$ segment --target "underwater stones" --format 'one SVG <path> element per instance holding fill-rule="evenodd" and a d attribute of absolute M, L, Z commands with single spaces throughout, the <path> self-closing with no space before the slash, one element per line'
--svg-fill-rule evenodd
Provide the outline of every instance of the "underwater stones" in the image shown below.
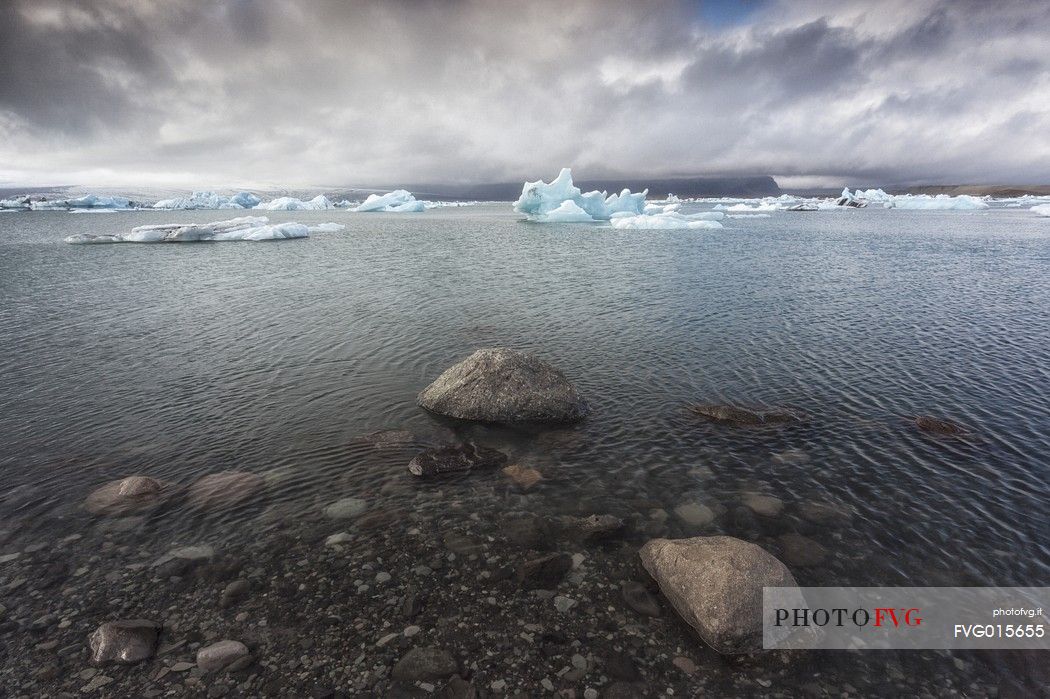
<path fill-rule="evenodd" d="M 226 639 L 198 649 L 196 657 L 197 666 L 203 672 L 208 673 L 230 668 L 236 663 L 243 665 L 246 659 L 250 658 L 250 651 L 242 642 Z"/>
<path fill-rule="evenodd" d="M 625 525 L 623 520 L 613 515 L 605 514 L 593 514 L 587 517 L 572 517 L 567 519 L 566 524 L 567 529 L 571 534 L 585 542 L 594 542 L 611 539 L 623 532 Z"/>
<path fill-rule="evenodd" d="M 394 680 L 402 682 L 431 681 L 447 678 L 458 672 L 458 665 L 453 657 L 447 650 L 431 647 L 414 647 L 398 660 L 392 670 L 391 675 Z"/>
<path fill-rule="evenodd" d="M 255 473 L 242 471 L 225 471 L 202 476 L 190 486 L 188 496 L 189 502 L 193 505 L 206 508 L 215 508 L 231 506 L 247 501 L 255 495 L 263 488 L 265 481 L 261 475 Z"/>
<path fill-rule="evenodd" d="M 324 508 L 324 516 L 330 519 L 349 519 L 361 514 L 369 507 L 364 499 L 350 497 L 341 499 L 330 504 Z"/>
<path fill-rule="evenodd" d="M 770 518 L 774 518 L 780 515 L 784 508 L 784 502 L 777 497 L 752 493 L 745 495 L 742 499 L 743 504 L 753 513 L 760 516 Z"/>
<path fill-rule="evenodd" d="M 129 514 L 153 507 L 161 503 L 169 489 L 168 485 L 161 481 L 150 477 L 134 475 L 107 483 L 93 491 L 85 498 L 84 507 L 88 512 L 96 515 L 117 516 Z"/>
<path fill-rule="evenodd" d="M 99 667 L 115 663 L 128 665 L 137 663 L 152 657 L 157 647 L 158 637 L 161 627 L 159 623 L 143 619 L 110 621 L 102 624 L 88 637 L 92 662 Z"/>
<path fill-rule="evenodd" d="M 758 409 L 753 409 L 723 404 L 696 404 L 688 406 L 690 411 L 715 423 L 736 427 L 756 427 L 777 425 L 801 421 L 802 414 L 792 409 L 775 407 Z"/>
<path fill-rule="evenodd" d="M 827 558 L 827 550 L 819 543 L 797 533 L 786 533 L 777 538 L 780 546 L 782 555 L 786 563 L 790 565 L 804 567 L 820 565 Z"/>
<path fill-rule="evenodd" d="M 643 566 L 657 582 L 661 591 L 685 622 L 694 628 L 705 642 L 722 654 L 744 653 L 761 649 L 763 622 L 763 587 L 797 587 L 795 580 L 785 565 L 760 547 L 732 537 L 716 536 L 674 540 L 657 539 L 647 542 L 639 552 Z"/>
<path fill-rule="evenodd" d="M 590 410 L 571 382 L 557 369 L 529 354 L 505 348 L 481 349 L 443 373 L 417 396 L 420 406 L 435 413 L 465 420 L 500 423 L 536 422 L 541 423 L 570 423 L 583 419 Z"/>
<path fill-rule="evenodd" d="M 542 474 L 536 469 L 518 464 L 511 464 L 502 469 L 502 472 L 513 482 L 524 490 L 528 490 L 542 479 Z"/>
<path fill-rule="evenodd" d="M 957 423 L 948 420 L 940 419 L 929 416 L 920 415 L 914 418 L 915 425 L 921 430 L 926 433 L 939 436 L 958 437 L 968 436 L 972 434 L 971 430 Z"/>
<path fill-rule="evenodd" d="M 425 450 L 414 458 L 409 464 L 409 472 L 418 477 L 430 477 L 500 467 L 506 464 L 508 456 L 497 450 L 472 444 L 452 445 Z"/>
<path fill-rule="evenodd" d="M 674 512 L 677 518 L 687 525 L 695 527 L 703 527 L 710 524 L 715 520 L 717 516 L 713 509 L 706 505 L 696 502 L 687 502 L 675 507 Z"/>
<path fill-rule="evenodd" d="M 567 573 L 572 569 L 573 561 L 570 555 L 562 553 L 550 553 L 524 562 L 518 567 L 517 578 L 521 588 L 528 590 L 539 589 L 554 589 Z"/>
<path fill-rule="evenodd" d="M 648 591 L 644 585 L 636 581 L 625 581 L 621 587 L 622 596 L 626 604 L 636 612 L 644 616 L 656 617 L 661 616 L 662 612 L 658 602 L 654 596 Z"/>
<path fill-rule="evenodd" d="M 849 523 L 852 518 L 852 513 L 845 507 L 831 502 L 809 501 L 799 506 L 799 514 L 804 520 L 813 524 L 824 526 L 842 526 Z"/>

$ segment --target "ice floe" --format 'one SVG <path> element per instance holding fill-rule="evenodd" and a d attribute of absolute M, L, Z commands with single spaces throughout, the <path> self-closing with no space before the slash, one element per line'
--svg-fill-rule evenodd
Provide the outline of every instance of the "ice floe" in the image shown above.
<path fill-rule="evenodd" d="M 308 201 L 304 201 L 294 197 L 280 197 L 268 202 L 256 204 L 253 208 L 257 210 L 280 211 L 291 211 L 324 210 L 335 208 L 335 206 L 325 195 L 319 195 Z"/>
<path fill-rule="evenodd" d="M 403 189 L 399 189 L 382 195 L 372 194 L 361 204 L 351 209 L 355 212 L 379 212 L 412 213 L 425 211 L 426 206 L 425 202 L 417 200 L 411 193 Z"/>
<path fill-rule="evenodd" d="M 698 229 L 719 229 L 724 227 L 720 221 L 725 215 L 721 212 L 701 212 L 693 214 L 683 214 L 673 210 L 663 213 L 632 215 L 619 215 L 612 217 L 610 222 L 613 227 L 618 229 L 641 230 Z"/>
<path fill-rule="evenodd" d="M 868 205 L 907 210 L 979 210 L 988 209 L 989 205 L 983 198 L 967 195 L 950 196 L 943 194 L 934 196 L 923 194 L 913 194 L 891 195 L 880 189 L 857 190 L 851 193 L 847 187 L 838 200 L 848 206 L 857 206 Z"/>
<path fill-rule="evenodd" d="M 89 194 L 77 198 L 50 200 L 39 200 L 31 202 L 31 209 L 36 210 L 58 210 L 81 209 L 101 209 L 118 210 L 134 208 L 134 204 L 128 198 L 120 196 L 106 196 Z"/>
<path fill-rule="evenodd" d="M 520 198 L 514 203 L 514 210 L 525 215 L 529 220 L 539 222 L 572 222 L 608 220 L 615 214 L 643 215 L 647 190 L 634 194 L 628 189 L 609 195 L 605 192 L 595 191 L 584 193 L 573 184 L 571 168 L 563 168 L 557 178 L 548 183 L 542 180 L 524 183 Z M 586 215 L 587 219 L 580 217 L 581 211 Z"/>
<path fill-rule="evenodd" d="M 223 221 L 200 224 L 160 224 L 135 227 L 129 233 L 117 234 L 77 234 L 64 239 L 66 243 L 76 244 L 130 243 L 220 242 L 225 241 L 258 241 L 306 238 L 312 232 L 334 232 L 345 227 L 337 223 L 326 223 L 310 226 L 296 222 L 271 224 L 266 216 L 246 216 Z"/>
<path fill-rule="evenodd" d="M 189 196 L 166 199 L 155 202 L 153 208 L 160 209 L 252 209 L 261 203 L 261 198 L 249 192 L 240 192 L 231 196 L 223 195 L 210 191 L 195 191 Z"/>
<path fill-rule="evenodd" d="M 1039 205 L 1033 206 L 1030 210 L 1040 216 L 1050 217 L 1050 204 L 1043 204 Z"/>

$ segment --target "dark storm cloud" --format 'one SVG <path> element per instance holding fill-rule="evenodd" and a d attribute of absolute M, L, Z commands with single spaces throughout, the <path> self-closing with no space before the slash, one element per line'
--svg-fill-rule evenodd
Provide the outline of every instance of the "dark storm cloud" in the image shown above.
<path fill-rule="evenodd" d="M 800 0 L 761 3 L 727 23 L 687 2 L 491 2 L 487 0 L 375 2 L 324 0 L 82 0 L 16 0 L 0 4 L 0 180 L 222 185 L 244 183 L 341 184 L 431 180 L 487 180 L 552 175 L 564 164 L 591 176 L 623 174 L 769 173 L 859 184 L 917 181 L 1050 181 L 1050 3 L 1038 2 Z"/>

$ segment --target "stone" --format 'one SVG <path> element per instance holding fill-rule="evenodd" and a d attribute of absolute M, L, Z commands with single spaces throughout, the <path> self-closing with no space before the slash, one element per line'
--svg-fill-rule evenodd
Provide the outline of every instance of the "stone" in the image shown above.
<path fill-rule="evenodd" d="M 833 503 L 810 501 L 799 506 L 799 515 L 808 522 L 823 526 L 841 526 L 849 523 L 852 518 L 852 514 L 847 508 Z"/>
<path fill-rule="evenodd" d="M 120 516 L 134 513 L 160 505 L 171 492 L 170 485 L 153 478 L 135 475 L 106 483 L 89 494 L 84 500 L 84 508 L 93 515 Z"/>
<path fill-rule="evenodd" d="M 402 682 L 433 681 L 447 678 L 458 673 L 458 665 L 450 653 L 442 649 L 431 647 L 416 647 L 411 649 L 400 658 L 393 668 L 391 675 L 394 680 Z"/>
<path fill-rule="evenodd" d="M 349 543 L 353 538 L 348 532 L 340 532 L 326 537 L 325 544 L 327 546 L 334 546 Z"/>
<path fill-rule="evenodd" d="M 691 675 L 697 671 L 697 667 L 694 661 L 689 658 L 682 656 L 677 656 L 672 660 L 672 664 L 686 674 Z"/>
<path fill-rule="evenodd" d="M 621 590 L 622 596 L 627 605 L 636 612 L 645 616 L 658 617 L 662 615 L 662 611 L 656 598 L 648 592 L 645 586 L 636 581 L 625 581 L 621 586 Z"/>
<path fill-rule="evenodd" d="M 518 569 L 518 581 L 521 587 L 526 590 L 539 589 L 553 590 L 572 568 L 572 556 L 562 553 L 551 553 L 523 562 Z"/>
<path fill-rule="evenodd" d="M 784 502 L 777 497 L 752 493 L 746 495 L 743 499 L 743 504 L 755 514 L 763 517 L 774 518 L 780 515 L 784 508 Z"/>
<path fill-rule="evenodd" d="M 152 564 L 158 576 L 163 577 L 180 576 L 196 566 L 206 562 L 213 558 L 215 554 L 213 547 L 204 545 L 189 546 L 173 549 L 159 558 Z"/>
<path fill-rule="evenodd" d="M 419 437 L 411 431 L 398 429 L 389 429 L 374 432 L 356 438 L 352 441 L 357 444 L 366 445 L 379 450 L 406 449 L 416 448 L 427 441 Z"/>
<path fill-rule="evenodd" d="M 557 611 L 564 613 L 569 611 L 572 607 L 576 605 L 576 601 L 570 598 L 560 595 L 553 597 L 553 603 Z"/>
<path fill-rule="evenodd" d="M 222 592 L 220 599 L 220 606 L 223 608 L 228 608 L 235 605 L 248 596 L 250 589 L 248 581 L 244 579 L 237 579 L 227 585 Z"/>
<path fill-rule="evenodd" d="M 581 420 L 588 414 L 589 408 L 571 382 L 557 369 L 529 354 L 505 348 L 479 349 L 468 358 L 448 369 L 418 395 L 419 406 L 436 413 L 460 419 L 499 423 L 537 422 L 542 423 L 569 423 Z"/>
<path fill-rule="evenodd" d="M 444 699 L 478 699 L 480 695 L 476 687 L 471 682 L 457 676 L 450 679 L 440 696 Z"/>
<path fill-rule="evenodd" d="M 341 499 L 330 504 L 324 508 L 324 514 L 327 518 L 334 519 L 349 519 L 361 514 L 367 509 L 367 503 L 364 499 L 350 497 Z"/>
<path fill-rule="evenodd" d="M 146 619 L 133 619 L 108 622 L 101 624 L 89 637 L 92 663 L 100 667 L 114 663 L 131 665 L 153 657 L 157 647 L 161 624 Z"/>
<path fill-rule="evenodd" d="M 510 543 L 521 548 L 542 550 L 550 547 L 552 540 L 550 527 L 545 519 L 537 515 L 526 514 L 519 516 L 510 516 L 502 519 L 500 526 L 503 534 Z"/>
<path fill-rule="evenodd" d="M 462 445 L 450 445 L 426 450 L 415 457 L 409 464 L 409 472 L 418 477 L 429 477 L 501 467 L 507 462 L 507 456 L 498 450 L 482 447 L 470 443 Z"/>
<path fill-rule="evenodd" d="M 205 673 L 215 672 L 229 667 L 237 662 L 250 657 L 249 648 L 239 641 L 226 639 L 201 648 L 197 651 L 196 662 L 201 671 Z"/>
<path fill-rule="evenodd" d="M 716 518 L 715 512 L 709 506 L 696 502 L 688 502 L 677 506 L 674 510 L 675 515 L 684 523 L 690 526 L 697 527 L 704 527 L 711 524 Z"/>
<path fill-rule="evenodd" d="M 795 566 L 806 567 L 820 565 L 827 558 L 827 549 L 815 541 L 796 533 L 785 533 L 778 538 L 783 558 L 787 564 Z"/>
<path fill-rule="evenodd" d="M 720 653 L 727 654 L 751 652 L 762 648 L 763 610 L 763 587 L 797 587 L 795 580 L 785 565 L 758 546 L 732 537 L 715 536 L 674 540 L 655 539 L 648 542 L 638 551 L 643 565 L 657 582 L 661 591 L 684 621 L 696 630 L 702 639 Z"/>
<path fill-rule="evenodd" d="M 577 518 L 571 518 L 568 524 L 570 531 L 585 542 L 596 542 L 615 538 L 624 531 L 625 525 L 623 520 L 613 515 L 605 514 L 601 515 L 593 514 L 587 517 Z"/>
<path fill-rule="evenodd" d="M 260 474 L 242 471 L 225 471 L 202 476 L 189 487 L 188 500 L 191 505 L 204 508 L 217 508 L 233 506 L 249 500 L 262 490 L 266 482 Z"/>
<path fill-rule="evenodd" d="M 603 691 L 604 699 L 640 699 L 646 695 L 641 687 L 626 681 L 616 681 L 607 686 Z"/>
<path fill-rule="evenodd" d="M 542 475 L 537 469 L 517 464 L 511 464 L 502 469 L 502 472 L 512 481 L 524 490 L 528 490 L 542 479 Z"/>
<path fill-rule="evenodd" d="M 947 420 L 935 418 L 930 416 L 921 415 L 914 418 L 914 421 L 917 427 L 922 431 L 933 435 L 955 437 L 963 437 L 972 434 L 971 430 L 958 423 Z"/>
<path fill-rule="evenodd" d="M 774 408 L 752 409 L 729 405 L 719 404 L 698 404 L 689 406 L 690 411 L 715 423 L 738 427 L 757 427 L 775 425 L 801 421 L 802 415 L 796 411 L 785 408 Z"/>

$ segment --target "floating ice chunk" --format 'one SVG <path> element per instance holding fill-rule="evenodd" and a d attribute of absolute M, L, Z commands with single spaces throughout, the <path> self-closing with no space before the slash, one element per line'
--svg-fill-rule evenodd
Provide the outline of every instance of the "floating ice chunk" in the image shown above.
<path fill-rule="evenodd" d="M 933 196 L 923 194 L 917 195 L 908 194 L 898 195 L 891 195 L 880 189 L 856 190 L 851 195 L 847 187 L 841 198 L 864 201 L 872 205 L 880 205 L 885 208 L 892 208 L 906 210 L 981 210 L 990 208 L 988 203 L 981 198 L 968 195 L 951 196 L 942 194 Z"/>
<path fill-rule="evenodd" d="M 19 210 L 30 210 L 32 202 L 30 201 L 29 196 L 24 196 L 16 199 L 0 199 L 0 211 Z"/>
<path fill-rule="evenodd" d="M 642 214 L 648 190 L 634 194 L 626 188 L 617 194 L 608 195 L 604 192 L 595 191 L 584 193 L 572 183 L 571 169 L 563 168 L 557 177 L 549 183 L 539 180 L 535 182 L 527 182 L 523 185 L 522 194 L 514 204 L 514 210 L 527 216 L 529 220 L 541 222 L 565 222 L 564 216 L 571 211 L 575 213 L 573 208 L 562 209 L 564 203 L 569 202 L 595 220 L 608 220 L 616 213 Z M 550 216 L 557 210 L 562 210 L 556 219 Z M 573 221 L 581 220 L 573 217 Z"/>
<path fill-rule="evenodd" d="M 611 225 L 618 229 L 645 230 L 672 229 L 720 229 L 724 226 L 718 221 L 724 216 L 721 212 L 705 212 L 697 214 L 686 215 L 673 211 L 659 214 L 616 217 L 611 219 Z"/>
<path fill-rule="evenodd" d="M 1050 217 L 1050 204 L 1044 204 L 1040 205 L 1033 206 L 1030 210 L 1040 216 Z"/>
<path fill-rule="evenodd" d="M 842 206 L 856 208 L 863 208 L 868 206 L 868 201 L 850 192 L 849 188 L 844 188 L 839 198 L 836 202 L 836 206 Z"/>
<path fill-rule="evenodd" d="M 31 202 L 31 209 L 36 210 L 55 210 L 100 208 L 113 210 L 133 208 L 133 204 L 129 199 L 119 196 L 103 196 L 91 194 L 82 197 L 60 200 L 41 200 Z"/>
<path fill-rule="evenodd" d="M 124 243 L 152 243 L 246 241 L 280 240 L 308 237 L 310 232 L 333 232 L 345 228 L 340 223 L 326 223 L 310 226 L 295 222 L 270 224 L 268 218 L 263 216 L 248 216 L 202 224 L 164 224 L 140 226 L 125 234 L 78 234 L 66 238 L 65 242 L 73 244 Z"/>
<path fill-rule="evenodd" d="M 308 201 L 304 201 L 294 197 L 281 197 L 268 202 L 256 204 L 253 208 L 257 210 L 282 211 L 319 210 L 325 210 L 335 207 L 324 195 L 319 195 Z"/>
<path fill-rule="evenodd" d="M 767 218 L 771 218 L 771 214 L 765 213 L 745 213 L 741 214 L 731 214 L 727 215 L 728 218 L 737 219 L 748 219 Z"/>
<path fill-rule="evenodd" d="M 416 200 L 412 194 L 405 190 L 399 189 L 382 195 L 372 194 L 363 202 L 351 210 L 355 212 L 370 212 L 377 211 L 381 212 L 412 213 L 425 211 L 425 202 Z"/>
<path fill-rule="evenodd" d="M 256 207 L 261 201 L 259 197 L 248 192 L 240 192 L 232 196 L 221 195 L 211 191 L 196 191 L 187 197 L 179 197 L 157 201 L 153 205 L 154 209 L 244 209 Z"/>
<path fill-rule="evenodd" d="M 719 204 L 714 207 L 715 210 L 734 212 L 768 212 L 780 210 L 781 206 L 774 202 L 768 201 L 760 201 L 754 204 L 740 203 L 729 205 L 723 204 Z"/>
<path fill-rule="evenodd" d="M 567 200 L 562 202 L 559 206 L 545 215 L 544 222 L 561 223 L 586 222 L 593 222 L 595 219 L 572 200 Z"/>

